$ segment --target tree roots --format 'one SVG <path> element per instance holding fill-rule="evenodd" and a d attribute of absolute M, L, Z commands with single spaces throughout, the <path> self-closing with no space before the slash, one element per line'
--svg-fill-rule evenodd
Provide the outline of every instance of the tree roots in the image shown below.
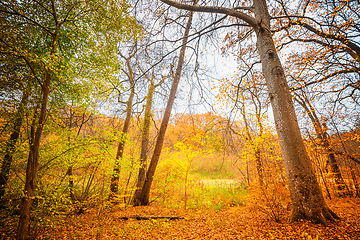
<path fill-rule="evenodd" d="M 304 212 L 297 211 L 293 211 L 290 217 L 290 221 L 291 223 L 294 222 L 299 221 L 302 219 L 304 219 L 312 221 L 315 223 L 325 225 L 323 226 L 327 226 L 327 220 L 334 222 L 337 220 L 335 219 L 340 219 L 340 217 L 335 214 L 332 210 L 327 207 L 323 208 L 319 211 L 313 212 L 313 214 L 307 214 Z"/>

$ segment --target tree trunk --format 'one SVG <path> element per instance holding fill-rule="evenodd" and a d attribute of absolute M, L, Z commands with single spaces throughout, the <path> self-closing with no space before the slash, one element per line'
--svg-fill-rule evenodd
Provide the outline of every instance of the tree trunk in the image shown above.
<path fill-rule="evenodd" d="M 142 132 L 142 141 L 140 159 L 140 165 L 137 182 L 136 186 L 136 190 L 133 197 L 132 204 L 136 206 L 140 205 L 140 198 L 141 190 L 145 180 L 146 174 L 146 170 L 147 166 L 146 166 L 149 137 L 151 121 L 151 112 L 153 97 L 154 92 L 155 88 L 154 82 L 152 81 L 149 88 L 148 92 L 146 105 L 145 107 L 144 120 Z"/>
<path fill-rule="evenodd" d="M 256 145 L 254 150 L 255 156 L 255 163 L 258 175 L 258 181 L 261 188 L 265 187 L 264 186 L 264 179 L 263 168 L 261 159 L 261 155 L 260 148 L 257 146 Z"/>
<path fill-rule="evenodd" d="M 69 178 L 69 186 L 68 184 L 70 199 L 73 204 L 76 203 L 76 200 L 74 192 L 74 188 L 73 171 L 73 166 L 69 166 L 68 169 L 67 174 Z"/>
<path fill-rule="evenodd" d="M 5 155 L 3 160 L 1 169 L 0 174 L 0 200 L 4 196 L 7 183 L 8 182 L 11 165 L 13 159 L 13 155 L 15 151 L 15 147 L 18 139 L 20 135 L 20 131 L 22 124 L 24 116 L 24 109 L 27 104 L 28 96 L 29 96 L 25 89 L 23 93 L 22 99 L 19 105 L 18 111 L 17 111 L 13 125 L 13 131 L 10 136 L 10 138 L 7 143 L 6 146 Z"/>
<path fill-rule="evenodd" d="M 265 0 L 254 0 L 254 10 L 255 16 L 258 26 L 255 30 L 257 37 L 257 46 L 262 64 L 263 71 L 266 81 L 273 110 L 276 127 L 284 160 L 292 202 L 293 211 L 290 220 L 295 221 L 302 219 L 308 219 L 318 223 L 326 224 L 326 219 L 332 220 L 339 217 L 328 208 L 324 199 L 302 139 L 289 89 L 283 69 L 275 47 L 270 28 L 270 17 Z"/>
<path fill-rule="evenodd" d="M 332 149 L 329 137 L 327 133 L 327 128 L 325 124 L 322 125 L 319 119 L 316 114 L 314 109 L 306 96 L 301 97 L 300 95 L 296 94 L 295 100 L 303 107 L 310 119 L 313 125 L 318 139 L 320 139 L 322 147 L 324 148 L 327 154 L 327 162 L 330 166 L 330 171 L 334 177 L 336 186 L 338 190 L 339 195 L 342 196 L 350 195 L 350 191 L 348 187 L 343 179 L 340 169 L 337 163 L 333 149 Z"/>
<path fill-rule="evenodd" d="M 41 92 L 42 99 L 39 118 L 36 124 L 37 109 L 35 109 L 34 117 L 33 122 L 31 127 L 30 148 L 27 164 L 25 185 L 24 192 L 24 197 L 22 198 L 18 229 L 16 239 L 21 240 L 28 239 L 30 230 L 30 209 L 34 195 L 36 187 L 36 183 L 38 168 L 39 155 L 39 151 L 40 141 L 45 120 L 46 114 L 46 110 L 48 101 L 50 81 L 50 70 L 46 69 L 44 74 L 45 76 L 45 80 L 42 87 L 42 94 Z"/>
<path fill-rule="evenodd" d="M 128 73 L 130 84 L 130 95 L 127 102 L 126 116 L 124 124 L 122 131 L 122 137 L 119 142 L 115 161 L 115 165 L 113 170 L 113 174 L 111 179 L 110 188 L 110 198 L 113 198 L 117 193 L 118 195 L 118 188 L 120 171 L 121 165 L 120 166 L 120 161 L 123 157 L 123 153 L 125 145 L 126 137 L 130 124 L 132 112 L 132 108 L 133 100 L 135 93 L 135 84 L 133 79 L 133 75 L 131 69 L 130 63 L 130 59 L 129 58 L 125 60 L 129 70 L 129 75 Z"/>
<path fill-rule="evenodd" d="M 251 146 L 253 150 L 255 161 L 256 170 L 258 175 L 258 182 L 261 189 L 264 185 L 263 169 L 262 165 L 261 156 L 261 147 L 253 138 L 251 134 L 251 129 L 247 120 L 246 116 L 245 107 L 241 107 L 241 112 L 243 119 L 245 127 L 246 135 L 246 139 Z M 256 113 L 257 117 L 256 117 L 260 128 L 259 135 L 260 138 L 263 134 L 263 130 L 261 121 L 259 113 L 258 112 Z M 244 99 L 243 93 L 241 91 L 240 95 L 241 94 L 242 99 Z M 235 134 L 239 134 L 235 132 L 234 130 Z"/>
<path fill-rule="evenodd" d="M 354 162 L 351 162 L 350 160 L 350 174 L 353 181 L 354 187 L 355 189 L 354 196 L 360 198 L 360 188 L 359 184 L 357 180 L 357 175 L 360 176 L 357 174 L 355 172 L 355 168 L 357 167 Z"/>
<path fill-rule="evenodd" d="M 328 163 L 329 163 L 332 174 L 335 180 L 335 182 L 338 192 L 339 196 L 345 197 L 346 196 L 351 195 L 350 191 L 343 178 L 339 167 L 336 160 L 335 155 L 333 152 L 330 152 L 327 155 Z M 329 151 L 332 149 L 329 147 L 328 151 L 329 149 Z"/>
<path fill-rule="evenodd" d="M 183 40 L 177 67 L 173 81 L 164 115 L 162 121 L 153 154 L 149 167 L 148 172 L 147 170 L 145 181 L 142 188 L 140 196 L 140 205 L 149 205 L 149 195 L 151 186 L 155 172 L 160 156 L 165 136 L 166 131 L 170 117 L 172 108 L 174 102 L 177 89 L 179 82 L 184 61 L 186 46 L 191 25 L 193 16 L 193 12 L 190 12 L 188 21 L 186 26 Z"/>
<path fill-rule="evenodd" d="M 68 169 L 67 174 L 69 178 L 69 186 L 68 184 L 70 199 L 73 204 L 77 201 L 76 200 L 74 193 L 74 189 L 73 172 L 73 167 L 72 165 L 68 167 Z M 75 114 L 72 110 L 72 108 L 69 108 L 69 129 L 70 133 L 72 131 L 73 123 L 72 124 L 73 119 L 73 115 Z M 69 134 L 68 139 L 68 144 L 69 144 L 68 148 L 71 149 L 71 134 Z M 80 132 L 79 130 L 78 134 L 78 136 Z"/>

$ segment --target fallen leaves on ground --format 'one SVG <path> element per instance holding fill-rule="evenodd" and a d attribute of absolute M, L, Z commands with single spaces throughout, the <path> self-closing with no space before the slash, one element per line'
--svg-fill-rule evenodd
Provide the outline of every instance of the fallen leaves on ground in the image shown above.
<path fill-rule="evenodd" d="M 155 206 L 131 207 L 125 210 L 119 209 L 105 210 L 101 212 L 93 210 L 85 214 L 74 216 L 69 216 L 65 218 L 63 224 L 53 229 L 48 229 L 38 235 L 38 239 L 307 239 L 322 239 L 326 240 L 337 239 L 360 239 L 360 200 L 348 199 L 335 199 L 328 203 L 331 209 L 341 217 L 341 220 L 334 223 L 330 221 L 327 227 L 307 221 L 303 221 L 289 224 L 284 218 L 283 223 L 276 223 L 255 208 L 247 206 L 233 207 L 218 211 L 210 210 L 190 210 L 163 208 Z M 177 220 L 161 219 L 139 220 L 134 219 L 122 220 L 121 217 L 128 217 L 131 216 L 154 217 L 183 217 L 184 219 Z"/>

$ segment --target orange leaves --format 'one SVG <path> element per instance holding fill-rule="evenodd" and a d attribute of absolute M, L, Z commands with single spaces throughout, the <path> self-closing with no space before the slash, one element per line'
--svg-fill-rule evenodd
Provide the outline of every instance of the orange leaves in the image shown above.
<path fill-rule="evenodd" d="M 356 217 L 360 210 L 358 200 L 339 199 L 334 201 L 329 202 L 330 207 L 335 209 L 342 217 L 341 221 L 334 223 L 330 223 L 328 227 L 324 227 L 307 221 L 303 221 L 291 224 L 286 221 L 282 223 L 275 223 L 257 209 L 248 206 L 232 207 L 224 209 L 220 211 L 206 210 L 188 210 L 169 208 L 162 208 L 155 205 L 143 207 L 132 207 L 121 210 L 115 208 L 111 210 L 103 210 L 99 214 L 94 210 L 89 213 L 65 218 L 63 223 L 46 231 L 39 231 L 38 239 L 138 239 L 226 239 L 284 239 L 317 240 L 323 239 L 330 240 L 340 239 L 349 240 L 360 238 L 360 219 Z M 144 220 L 140 221 L 136 220 L 119 220 L 120 217 L 129 217 L 132 216 L 151 217 L 172 216 L 183 217 L 186 219 L 174 220 L 160 219 L 155 221 L 153 220 Z"/>

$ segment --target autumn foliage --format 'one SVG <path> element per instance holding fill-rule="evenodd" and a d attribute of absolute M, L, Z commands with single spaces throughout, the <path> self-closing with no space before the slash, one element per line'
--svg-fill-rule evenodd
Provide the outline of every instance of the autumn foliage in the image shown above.
<path fill-rule="evenodd" d="M 0 9 L 0 239 L 307 239 L 360 239 L 360 166 L 359 75 L 360 71 L 359 18 L 359 5 L 353 1 L 312 0 L 308 1 L 241 1 L 236 6 L 224 1 L 220 8 L 217 1 L 114 1 L 110 0 L 50 1 L 1 1 Z M 235 72 L 217 76 L 216 69 L 208 70 L 207 54 L 214 47 L 221 50 L 216 54 L 226 60 L 234 56 Z"/>

